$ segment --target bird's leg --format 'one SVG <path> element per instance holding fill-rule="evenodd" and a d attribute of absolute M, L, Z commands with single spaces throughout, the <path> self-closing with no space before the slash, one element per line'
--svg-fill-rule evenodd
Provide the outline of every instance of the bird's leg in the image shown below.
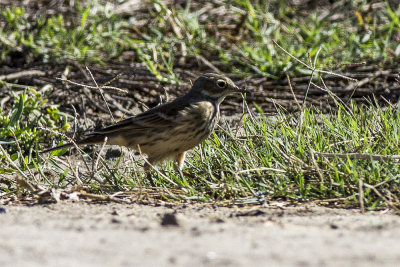
<path fill-rule="evenodd" d="M 175 162 L 174 166 L 175 172 L 179 174 L 180 178 L 186 183 L 187 183 L 186 181 L 182 170 L 184 165 L 185 157 L 186 152 L 183 152 L 179 154 L 175 157 Z"/>
<path fill-rule="evenodd" d="M 178 166 L 176 166 L 179 172 L 182 172 L 182 168 L 183 170 L 186 154 L 186 152 L 183 152 L 177 155 L 179 156 L 176 157 L 177 165 Z"/>
<path fill-rule="evenodd" d="M 151 163 L 148 163 L 151 161 L 147 160 L 149 161 L 145 163 L 144 168 L 147 178 L 149 181 L 152 187 L 156 187 L 156 186 L 153 181 L 151 173 Z"/>
<path fill-rule="evenodd" d="M 182 152 L 176 156 L 176 160 L 177 164 L 173 166 L 175 166 L 175 170 L 183 177 L 185 176 L 190 178 L 194 178 L 194 176 L 187 173 L 183 171 L 184 164 L 186 155 L 186 152 Z"/>
<path fill-rule="evenodd" d="M 177 173 L 179 173 L 183 178 L 183 172 L 182 172 L 184 165 L 185 158 L 186 154 L 186 152 L 183 152 L 179 154 L 175 157 L 176 164 L 174 164 L 174 168 Z"/>

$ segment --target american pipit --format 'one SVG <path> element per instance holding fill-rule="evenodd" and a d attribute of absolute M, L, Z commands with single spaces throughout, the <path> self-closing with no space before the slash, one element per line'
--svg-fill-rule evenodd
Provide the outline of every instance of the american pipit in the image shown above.
<path fill-rule="evenodd" d="M 156 107 L 135 116 L 126 119 L 103 129 L 97 130 L 89 134 L 83 139 L 76 141 L 77 145 L 98 144 L 102 144 L 107 136 L 107 145 L 117 145 L 129 147 L 135 150 L 139 150 L 148 156 L 148 161 L 151 165 L 169 158 L 177 161 L 177 167 L 182 170 L 184 163 L 186 151 L 196 146 L 208 137 L 214 129 L 219 119 L 219 106 L 226 96 L 233 93 L 243 93 L 249 91 L 241 89 L 234 84 L 231 79 L 219 74 L 208 73 L 201 76 L 194 83 L 191 89 L 187 94 L 177 98 L 173 101 Z M 72 142 L 64 145 L 42 151 L 41 153 L 47 152 L 73 146 Z M 144 168 L 147 170 L 151 167 L 147 163 Z"/>

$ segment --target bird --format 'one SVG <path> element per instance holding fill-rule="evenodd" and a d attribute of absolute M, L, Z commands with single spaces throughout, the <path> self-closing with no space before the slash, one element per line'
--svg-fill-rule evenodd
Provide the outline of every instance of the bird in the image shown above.
<path fill-rule="evenodd" d="M 250 93 L 250 91 L 239 87 L 229 78 L 223 75 L 214 73 L 205 73 L 195 80 L 191 88 L 185 95 L 181 96 L 170 102 L 155 107 L 137 115 L 123 120 L 107 127 L 91 132 L 81 139 L 62 145 L 41 151 L 40 153 L 44 153 L 74 146 L 75 144 L 80 145 L 102 144 L 106 141 L 106 145 L 115 145 L 124 146 L 148 155 L 144 170 L 149 171 L 151 166 L 168 159 L 176 161 L 177 170 L 182 171 L 184 165 L 186 152 L 199 144 L 203 141 L 213 132 L 220 118 L 220 105 L 227 95 L 238 93 Z M 151 184 L 154 186 L 153 179 L 149 178 Z"/>

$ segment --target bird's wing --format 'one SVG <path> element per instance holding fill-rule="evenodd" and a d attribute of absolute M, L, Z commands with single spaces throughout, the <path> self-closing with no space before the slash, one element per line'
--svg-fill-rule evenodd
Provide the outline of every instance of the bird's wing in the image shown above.
<path fill-rule="evenodd" d="M 176 123 L 176 119 L 180 111 L 184 109 L 186 105 L 179 101 L 175 101 L 170 103 L 163 105 L 157 107 L 149 110 L 136 116 L 128 118 L 122 121 L 115 124 L 99 130 L 94 131 L 95 134 L 108 134 L 120 131 L 121 130 L 134 130 L 138 131 L 142 130 L 146 131 L 150 129 L 163 128 L 173 127 Z"/>

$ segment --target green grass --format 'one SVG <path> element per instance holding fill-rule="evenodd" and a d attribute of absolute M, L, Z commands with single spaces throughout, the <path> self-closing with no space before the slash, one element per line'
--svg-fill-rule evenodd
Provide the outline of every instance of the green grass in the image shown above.
<path fill-rule="evenodd" d="M 7 64 L 16 53 L 23 54 L 25 62 L 45 62 L 69 59 L 88 64 L 104 64 L 130 61 L 143 63 L 159 80 L 169 83 L 179 83 L 178 70 L 186 68 L 178 60 L 184 54 L 188 60 L 208 60 L 212 66 L 226 73 L 237 73 L 244 77 L 263 76 L 273 79 L 285 77 L 286 72 L 293 77 L 306 74 L 311 75 L 313 69 L 337 70 L 344 64 L 364 61 L 376 63 L 383 67 L 397 61 L 400 54 L 400 44 L 395 41 L 400 31 L 398 11 L 385 4 L 370 10 L 366 1 L 349 1 L 346 6 L 328 13 L 321 9 L 300 10 L 286 6 L 282 0 L 269 5 L 261 1 L 236 0 L 232 5 L 217 4 L 200 13 L 201 8 L 189 1 L 183 6 L 170 7 L 158 1 L 152 1 L 147 22 L 136 27 L 140 13 L 125 16 L 113 13 L 114 7 L 99 1 L 91 1 L 89 5 L 78 1 L 68 15 L 64 14 L 30 17 L 22 6 L 9 7 L 1 11 L 0 50 L 0 62 Z M 222 120 L 222 126 L 210 138 L 193 151 L 187 162 L 186 176 L 176 173 L 171 163 L 165 163 L 152 175 L 161 191 L 158 196 L 168 200 L 226 201 L 240 203 L 258 203 L 273 199 L 299 201 L 321 200 L 340 201 L 350 206 L 363 205 L 367 208 L 399 207 L 400 177 L 399 163 L 400 147 L 400 114 L 398 106 L 391 104 L 382 108 L 373 101 L 367 105 L 337 103 L 329 113 L 323 113 L 317 108 L 299 106 L 298 112 L 290 113 L 277 105 L 275 116 L 267 117 L 260 108 L 254 114 L 245 109 L 239 127 Z M 139 169 L 144 163 L 126 152 L 117 160 L 107 160 L 96 155 L 78 154 L 78 158 L 62 155 L 65 151 L 52 153 L 50 158 L 37 155 L 41 143 L 68 129 L 74 117 L 46 104 L 46 94 L 36 87 L 1 82 L 2 90 L 11 88 L 15 91 L 10 103 L 0 112 L 0 192 L 2 196 L 37 194 L 19 182 L 13 175 L 20 176 L 37 189 L 56 188 L 70 192 L 77 186 L 93 193 L 110 194 L 150 186 L 145 176 Z M 320 56 L 310 68 L 296 62 L 273 43 L 272 38 L 291 55 L 303 60 L 317 56 L 321 47 Z M 215 30 L 216 21 L 225 26 Z"/>
<path fill-rule="evenodd" d="M 243 118 L 243 126 L 232 127 L 228 122 L 199 147 L 194 150 L 185 170 L 190 176 L 182 176 L 174 171 L 171 163 L 161 164 L 161 174 L 154 172 L 153 176 L 159 188 L 180 188 L 184 190 L 163 196 L 167 199 L 195 199 L 203 201 L 219 201 L 226 200 L 251 203 L 275 199 L 302 201 L 329 199 L 336 199 L 344 201 L 350 205 L 357 205 L 360 192 L 366 208 L 376 208 L 389 205 L 368 186 L 376 186 L 376 190 L 396 203 L 399 197 L 400 173 L 399 157 L 400 153 L 400 109 L 391 105 L 384 109 L 371 104 L 367 106 L 338 104 L 337 109 L 328 114 L 323 114 L 314 107 L 305 108 L 302 112 L 290 114 L 279 108 L 276 117 L 265 117 L 260 109 L 257 116 L 246 113 Z M 110 193 L 129 190 L 149 184 L 144 174 L 139 171 L 143 161 L 133 160 L 127 153 L 115 161 L 105 161 L 97 156 L 93 159 L 88 154 L 81 154 L 87 165 L 77 158 L 82 167 L 79 171 L 79 178 L 89 191 L 99 193 Z M 9 158 L 16 160 L 29 181 L 56 188 L 68 188 L 77 182 L 76 170 L 65 162 L 54 160 L 63 153 L 52 154 L 49 161 L 39 156 L 23 157 L 17 148 Z M 16 172 L 15 167 L 4 157 L 3 162 L 7 166 L 0 169 L 3 174 Z M 32 176 L 26 173 L 27 165 L 36 172 Z M 0 187 L 5 192 L 12 192 L 16 187 Z M 361 180 L 366 190 L 360 191 L 359 186 Z M 18 110 L 7 121 L 9 126 Z M 21 144 L 31 143 L 19 137 Z M 329 154 L 320 156 L 320 152 Z M 53 173 L 50 177 L 44 173 Z"/>
<path fill-rule="evenodd" d="M 44 106 L 47 102 L 45 93 L 41 92 L 29 87 L 24 87 L 23 90 L 12 94 L 14 98 L 13 100 L 14 104 L 10 110 L 1 110 L 0 119 L 0 145 L 6 148 L 0 155 L 0 174 L 14 173 L 17 169 L 14 164 L 18 164 L 20 170 L 25 171 L 31 168 L 36 168 L 35 155 L 41 143 L 52 138 L 58 136 L 57 132 L 68 130 L 70 127 L 68 121 L 74 117 L 59 111 L 56 105 L 52 105 L 45 108 Z M 21 87 L 11 84 L 4 83 L 9 88 L 17 88 Z"/>
<path fill-rule="evenodd" d="M 249 198 L 256 202 L 263 196 L 269 199 L 289 199 L 303 201 L 321 199 L 347 199 L 347 203 L 358 203 L 359 179 L 365 184 L 375 186 L 384 195 L 390 195 L 392 199 L 399 196 L 400 169 L 399 158 L 400 150 L 399 130 L 400 114 L 399 109 L 390 107 L 383 111 L 380 107 L 351 105 L 348 109 L 339 104 L 338 109 L 330 114 L 322 114 L 316 109 L 312 107 L 292 116 L 283 111 L 275 118 L 245 116 L 243 128 L 238 133 L 226 123 L 227 130 L 219 131 L 194 151 L 186 171 L 196 178 L 185 177 L 185 182 L 171 170 L 167 175 L 177 183 L 185 186 L 192 196 L 206 200 L 216 200 Z M 367 207 L 374 208 L 379 207 L 383 204 L 381 199 L 368 188 L 364 191 L 363 200 Z M 328 158 L 317 153 L 319 152 L 336 154 L 335 158 Z M 388 156 L 378 161 L 368 157 L 372 155 Z M 160 177 L 159 186 L 173 186 Z"/>
<path fill-rule="evenodd" d="M 0 46 L 2 50 L 0 61 L 4 61 L 7 55 L 19 51 L 27 54 L 32 58 L 46 62 L 63 59 L 71 59 L 90 64 L 97 63 L 105 64 L 109 61 L 119 61 L 132 60 L 132 56 L 127 57 L 124 52 L 135 51 L 134 60 L 144 63 L 152 73 L 161 80 L 172 82 L 177 80 L 174 68 L 180 65 L 174 61 L 178 55 L 200 55 L 213 63 L 224 72 L 252 75 L 256 74 L 272 78 L 283 77 L 284 72 L 297 75 L 310 72 L 291 61 L 289 57 L 281 53 L 270 40 L 274 39 L 290 53 L 299 58 L 307 58 L 307 54 L 314 56 L 320 47 L 325 56 L 316 67 L 331 69 L 349 63 L 365 61 L 378 61 L 382 64 L 394 62 L 400 54 L 400 45 L 396 40 L 400 28 L 398 11 L 394 10 L 387 4 L 368 10 L 369 4 L 364 1 L 351 1 L 329 12 L 321 9 L 311 10 L 305 14 L 294 7 L 287 6 L 284 1 L 260 1 L 238 0 L 228 4 L 216 4 L 207 9 L 208 17 L 199 12 L 202 6 L 196 6 L 190 0 L 183 7 L 169 7 L 158 1 L 153 1 L 149 20 L 139 26 L 135 23 L 140 11 L 135 12 L 127 18 L 119 14 L 114 14 L 112 4 L 103 4 L 98 1 L 90 1 L 88 5 L 78 1 L 68 16 L 62 14 L 30 17 L 26 13 L 23 6 L 6 8 L 1 13 L 4 26 L 0 33 Z M 216 31 L 217 23 L 222 27 Z M 218 7 L 223 11 L 215 12 Z M 235 26 L 222 28 L 223 25 Z M 387 51 L 394 51 L 395 56 Z"/>

